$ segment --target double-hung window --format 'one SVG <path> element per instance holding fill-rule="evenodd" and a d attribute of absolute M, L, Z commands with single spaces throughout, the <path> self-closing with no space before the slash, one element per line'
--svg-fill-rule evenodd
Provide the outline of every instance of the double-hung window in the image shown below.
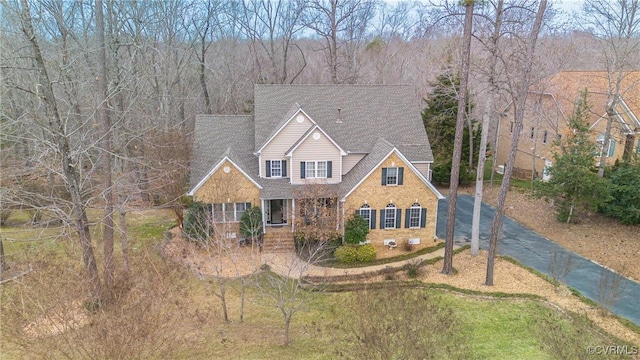
<path fill-rule="evenodd" d="M 311 161 L 307 161 L 309 162 L 306 162 L 306 175 L 305 173 L 306 178 L 316 178 L 316 162 Z"/>
<path fill-rule="evenodd" d="M 271 177 L 282 177 L 282 161 L 280 160 L 272 160 L 271 163 Z"/>
<path fill-rule="evenodd" d="M 388 186 L 403 185 L 403 181 L 404 167 L 386 167 L 382 169 L 382 177 L 381 181 L 383 186 Z"/>
<path fill-rule="evenodd" d="M 307 161 L 301 163 L 301 178 L 330 178 L 331 176 L 330 163 L 332 162 L 326 161 Z"/>
<path fill-rule="evenodd" d="M 369 227 L 369 229 L 375 229 L 376 227 L 375 223 L 376 221 L 376 210 L 372 210 L 368 204 L 364 204 L 359 208 L 361 209 L 356 210 L 356 214 L 357 214 L 363 218 L 367 223 Z"/>
<path fill-rule="evenodd" d="M 409 210 L 409 227 L 412 228 L 420 228 L 421 226 L 421 211 L 422 209 L 420 204 L 418 203 L 414 203 Z"/>
<path fill-rule="evenodd" d="M 386 181 L 386 185 L 398 185 L 398 168 L 394 167 L 389 167 L 391 168 L 387 168 Z"/>
<path fill-rule="evenodd" d="M 326 178 L 327 176 L 327 162 L 325 161 L 319 161 L 318 160 L 317 165 L 316 177 L 321 178 Z"/>
<path fill-rule="evenodd" d="M 267 178 L 276 178 L 287 177 L 287 167 L 286 160 L 266 160 L 265 169 L 265 174 Z"/>
<path fill-rule="evenodd" d="M 385 218 L 384 225 L 385 229 L 389 229 L 396 228 L 396 209 L 395 205 L 391 203 L 386 206 L 385 211 Z"/>

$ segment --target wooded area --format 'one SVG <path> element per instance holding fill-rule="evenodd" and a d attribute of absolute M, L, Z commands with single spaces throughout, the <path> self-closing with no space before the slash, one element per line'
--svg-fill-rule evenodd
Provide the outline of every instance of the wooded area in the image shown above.
<path fill-rule="evenodd" d="M 1 218 L 14 209 L 29 210 L 34 223 L 54 220 L 74 228 L 82 248 L 82 255 L 93 296 L 99 298 L 115 279 L 113 252 L 115 236 L 120 234 L 124 275 L 128 270 L 125 214 L 132 209 L 151 206 L 174 208 L 180 223 L 190 156 L 190 139 L 196 114 L 251 114 L 254 83 L 299 84 L 412 84 L 422 107 L 438 76 L 459 76 L 465 7 L 460 1 L 391 3 L 359 0 L 249 1 L 99 1 L 17 0 L 2 2 L 0 64 L 2 70 L 0 131 L 1 151 Z M 591 7 L 620 20 L 618 35 L 603 33 L 595 21 L 576 21 L 550 1 L 540 15 L 539 31 L 533 28 L 539 1 L 528 0 L 494 1 L 467 1 L 473 11 L 468 88 L 470 101 L 480 106 L 461 120 L 484 119 L 489 125 L 501 104 L 511 101 L 523 107 L 529 85 L 559 70 L 599 69 L 621 74 L 636 65 L 638 0 L 618 0 L 613 7 L 606 1 L 588 0 Z M 102 210 L 104 275 L 99 274 L 86 211 L 95 207 Z M 531 35 L 536 31 L 537 44 L 531 48 Z M 120 224 L 114 224 L 113 213 L 119 213 Z M 472 145 L 468 162 L 475 163 Z M 496 131 L 488 130 L 489 142 Z"/>

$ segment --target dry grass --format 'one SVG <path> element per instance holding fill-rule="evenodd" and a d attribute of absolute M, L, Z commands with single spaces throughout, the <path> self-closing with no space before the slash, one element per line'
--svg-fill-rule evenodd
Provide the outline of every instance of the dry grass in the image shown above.
<path fill-rule="evenodd" d="M 487 251 L 481 251 L 477 257 L 472 257 L 468 249 L 454 256 L 454 266 L 458 273 L 452 277 L 440 273 L 443 265 L 441 261 L 426 267 L 419 279 L 427 283 L 446 284 L 459 288 L 485 292 L 521 293 L 534 294 L 547 298 L 549 303 L 558 308 L 585 315 L 605 330 L 625 340 L 640 345 L 640 334 L 633 332 L 624 326 L 614 317 L 603 315 L 601 311 L 583 302 L 564 288 L 558 288 L 540 277 L 523 268 L 501 259 L 496 259 L 494 271 L 494 286 L 484 286 L 487 263 Z"/>

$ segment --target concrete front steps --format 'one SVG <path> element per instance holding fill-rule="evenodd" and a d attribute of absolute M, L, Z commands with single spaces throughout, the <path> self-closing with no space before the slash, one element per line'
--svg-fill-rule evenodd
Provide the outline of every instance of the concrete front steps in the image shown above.
<path fill-rule="evenodd" d="M 282 230 L 272 231 L 270 228 L 263 236 L 263 252 L 289 252 L 295 250 L 295 246 L 294 241 L 293 234 L 290 230 L 290 227 Z"/>

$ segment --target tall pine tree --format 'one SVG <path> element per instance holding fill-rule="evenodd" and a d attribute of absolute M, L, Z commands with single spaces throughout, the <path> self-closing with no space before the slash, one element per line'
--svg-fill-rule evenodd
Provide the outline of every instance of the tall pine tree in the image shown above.
<path fill-rule="evenodd" d="M 546 183 L 542 183 L 537 192 L 537 196 L 554 200 L 558 220 L 569 223 L 577 217 L 576 211 L 582 209 L 594 210 L 608 199 L 606 182 L 597 176 L 594 157 L 598 152 L 596 145 L 591 139 L 590 135 L 588 119 L 590 112 L 590 106 L 587 100 L 587 92 L 585 89 L 580 95 L 575 105 L 573 114 L 569 121 L 568 131 L 553 142 L 557 149 L 553 154 L 554 162 L 552 167 L 548 169 L 552 178 Z"/>
<path fill-rule="evenodd" d="M 433 85 L 433 91 L 425 100 L 427 105 L 422 114 L 423 121 L 434 156 L 433 175 L 433 182 L 442 185 L 447 185 L 450 180 L 450 176 L 456 124 L 458 109 L 458 100 L 457 96 L 460 86 L 460 78 L 458 73 L 448 70 L 438 76 Z M 465 126 L 464 130 L 462 154 L 463 153 L 459 178 L 461 183 L 467 183 L 473 179 L 468 158 L 463 154 L 468 154 L 470 150 L 469 141 L 469 129 Z M 476 130 L 472 133 L 474 137 L 473 148 L 474 154 L 478 154 L 480 132 Z M 468 112 L 473 109 L 474 105 L 468 98 Z"/>

